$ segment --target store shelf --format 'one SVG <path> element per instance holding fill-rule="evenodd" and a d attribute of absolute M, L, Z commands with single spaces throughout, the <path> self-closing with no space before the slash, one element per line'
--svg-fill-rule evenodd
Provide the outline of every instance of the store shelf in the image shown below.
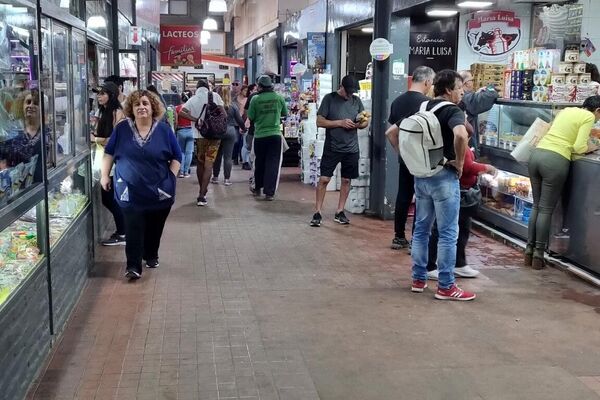
<path fill-rule="evenodd" d="M 34 207 L 40 202 L 44 200 L 45 192 L 45 188 L 43 184 L 40 183 L 25 190 L 18 195 L 17 199 L 5 206 L 0 211 L 0 232 L 7 228 L 10 225 L 28 211 Z"/>
<path fill-rule="evenodd" d="M 530 199 L 517 194 L 512 194 L 505 191 L 500 190 L 497 188 L 484 185 L 481 185 L 482 188 L 486 188 L 491 191 L 494 191 L 501 194 L 519 199 L 527 203 L 533 204 L 533 199 Z"/>
<path fill-rule="evenodd" d="M 522 107 L 537 108 L 545 108 L 550 109 L 554 108 L 577 107 L 581 106 L 583 103 L 569 102 L 539 102 L 527 100 L 499 99 L 495 100 L 497 104 L 509 105 L 513 105 Z"/>
<path fill-rule="evenodd" d="M 498 169 L 522 176 L 529 177 L 527 164 L 518 163 L 511 155 L 511 151 L 485 145 L 480 145 L 480 156 L 488 159 L 490 163 Z"/>
<path fill-rule="evenodd" d="M 477 217 L 498 228 L 522 239 L 526 239 L 528 234 L 528 226 L 523 222 L 517 220 L 510 216 L 501 213 L 490 207 L 484 205 L 479 208 Z"/>
<path fill-rule="evenodd" d="M 17 301 L 22 300 L 20 293 L 25 290 L 34 275 L 39 272 L 42 267 L 46 264 L 47 258 L 40 254 L 40 258 L 37 262 L 26 275 L 20 283 L 19 285 L 14 288 L 11 292 L 4 300 L 0 300 L 0 315 L 7 306 L 8 308 L 12 301 Z"/>

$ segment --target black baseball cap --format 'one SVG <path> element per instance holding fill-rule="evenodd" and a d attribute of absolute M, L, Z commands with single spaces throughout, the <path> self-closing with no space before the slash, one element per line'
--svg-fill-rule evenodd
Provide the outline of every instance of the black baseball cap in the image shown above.
<path fill-rule="evenodd" d="M 115 83 L 111 82 L 104 82 L 102 85 L 91 90 L 95 93 L 98 93 L 103 92 L 117 96 L 119 92 L 119 88 L 118 87 Z"/>
<path fill-rule="evenodd" d="M 341 85 L 345 90 L 348 95 L 353 94 L 357 92 L 358 90 L 358 83 L 354 77 L 350 75 L 344 76 L 341 82 Z"/>

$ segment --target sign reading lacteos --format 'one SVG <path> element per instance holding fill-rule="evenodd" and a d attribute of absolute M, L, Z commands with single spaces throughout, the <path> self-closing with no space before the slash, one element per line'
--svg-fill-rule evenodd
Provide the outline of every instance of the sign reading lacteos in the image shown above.
<path fill-rule="evenodd" d="M 160 45 L 161 61 L 161 65 L 166 66 L 177 66 L 186 65 L 193 66 L 201 64 L 201 50 L 200 37 L 201 27 L 193 25 L 161 25 L 160 29 L 161 33 Z"/>

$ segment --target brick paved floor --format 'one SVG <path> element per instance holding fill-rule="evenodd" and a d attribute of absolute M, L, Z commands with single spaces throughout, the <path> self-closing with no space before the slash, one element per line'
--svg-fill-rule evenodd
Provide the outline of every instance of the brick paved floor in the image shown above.
<path fill-rule="evenodd" d="M 240 399 L 255 400 L 486 399 L 599 399 L 600 389 L 600 295 L 597 290 L 557 270 L 534 271 L 520 267 L 519 253 L 476 233 L 470 245 L 470 261 L 483 272 L 480 278 L 460 283 L 480 296 L 472 303 L 448 303 L 435 301 L 431 289 L 422 294 L 409 293 L 410 262 L 407 254 L 388 250 L 393 223 L 353 216 L 351 226 L 339 226 L 330 221 L 337 194 L 329 196 L 325 223 L 321 229 L 309 228 L 313 197 L 312 189 L 295 182 L 294 170 L 284 177 L 278 201 L 270 203 L 251 199 L 243 172 L 236 172 L 234 187 L 212 186 L 209 208 L 197 208 L 193 202 L 196 188 L 193 179 L 180 180 L 178 200 L 168 221 L 161 249 L 161 268 L 145 272 L 141 280 L 130 284 L 123 279 L 123 248 L 106 248 L 100 250 L 95 271 L 45 372 L 28 396 L 32 399 Z"/>

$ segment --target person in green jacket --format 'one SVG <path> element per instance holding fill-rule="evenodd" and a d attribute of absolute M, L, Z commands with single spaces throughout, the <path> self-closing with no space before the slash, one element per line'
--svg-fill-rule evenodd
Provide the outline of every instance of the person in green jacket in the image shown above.
<path fill-rule="evenodd" d="M 253 192 L 256 197 L 261 196 L 263 189 L 267 201 L 273 201 L 278 184 L 282 161 L 283 145 L 283 137 L 281 133 L 281 118 L 287 116 L 287 109 L 284 98 L 280 95 L 274 92 L 271 78 L 264 74 L 258 80 L 259 93 L 252 97 L 247 114 L 248 118 L 254 123 L 254 142 L 255 164 L 254 180 L 255 186 Z"/>

